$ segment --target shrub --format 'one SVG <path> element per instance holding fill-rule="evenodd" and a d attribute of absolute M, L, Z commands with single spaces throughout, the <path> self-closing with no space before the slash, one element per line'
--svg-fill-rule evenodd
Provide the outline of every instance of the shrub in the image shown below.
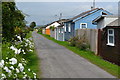
<path fill-rule="evenodd" d="M 40 28 L 39 30 L 38 28 L 38 32 L 42 33 L 42 29 Z"/>
<path fill-rule="evenodd" d="M 50 26 L 50 28 L 53 32 L 55 28 L 54 26 Z"/>
<path fill-rule="evenodd" d="M 79 37 L 77 36 L 72 38 L 69 40 L 70 47 L 71 46 L 75 46 L 77 41 L 79 40 Z"/>
<path fill-rule="evenodd" d="M 87 39 L 86 39 L 84 35 L 80 38 L 77 36 L 70 39 L 69 42 L 70 46 L 74 46 L 81 50 L 90 50 L 90 46 Z"/>
<path fill-rule="evenodd" d="M 90 48 L 90 47 L 87 41 L 86 41 L 79 39 L 76 43 L 76 45 L 75 46 L 81 50 L 89 50 Z"/>

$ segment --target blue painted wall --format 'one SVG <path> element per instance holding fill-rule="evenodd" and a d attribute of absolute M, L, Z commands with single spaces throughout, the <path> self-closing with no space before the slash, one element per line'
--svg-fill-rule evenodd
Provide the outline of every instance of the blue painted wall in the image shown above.
<path fill-rule="evenodd" d="M 68 22 L 64 23 L 64 26 L 66 26 L 66 33 L 64 30 L 64 37 L 65 41 L 69 40 L 71 38 L 75 35 L 75 27 L 74 26 L 75 24 L 70 21 L 71 22 Z M 71 27 L 71 31 L 69 32 L 68 30 L 68 26 L 70 23 Z"/>
<path fill-rule="evenodd" d="M 95 10 L 94 11 L 97 11 L 93 13 L 91 12 L 94 12 L 92 11 L 90 12 L 91 14 L 81 19 L 81 17 L 79 17 L 73 20 L 66 22 L 64 22 L 64 26 L 66 27 L 66 31 L 65 32 L 65 27 L 63 33 L 64 34 L 59 33 L 58 34 L 59 30 L 57 30 L 58 38 L 58 40 L 63 41 L 63 40 L 64 39 L 64 41 L 66 41 L 75 36 L 75 31 L 76 29 L 80 29 L 80 24 L 83 23 L 87 23 L 87 28 L 94 29 L 98 28 L 97 27 L 97 25 L 92 24 L 92 21 L 98 17 L 102 15 L 102 12 L 109 14 L 107 15 L 112 15 L 112 14 L 102 9 L 101 10 L 97 10 L 99 11 Z M 71 26 L 71 32 L 68 31 L 69 23 Z M 63 38 L 63 37 L 64 37 L 64 38 Z"/>
<path fill-rule="evenodd" d="M 75 30 L 78 29 L 80 29 L 80 24 L 83 23 L 87 23 L 87 28 L 94 29 L 98 28 L 97 27 L 97 25 L 92 24 L 92 21 L 98 17 L 102 15 L 102 12 L 109 14 L 107 15 L 112 15 L 112 14 L 106 11 L 101 9 L 102 10 L 96 11 L 96 12 L 85 17 L 81 19 L 80 20 L 81 17 L 78 18 L 73 20 L 74 23 L 75 21 Z"/>

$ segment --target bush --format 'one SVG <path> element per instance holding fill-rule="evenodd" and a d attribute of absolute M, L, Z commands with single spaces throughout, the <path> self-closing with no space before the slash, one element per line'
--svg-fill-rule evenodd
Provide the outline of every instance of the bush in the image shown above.
<path fill-rule="evenodd" d="M 81 50 L 90 50 L 90 46 L 87 39 L 83 36 L 80 38 L 77 36 L 75 37 L 74 37 L 69 40 L 70 46 L 74 46 Z"/>
<path fill-rule="evenodd" d="M 50 28 L 53 32 L 55 28 L 54 26 L 50 26 Z"/>
<path fill-rule="evenodd" d="M 71 46 L 75 46 L 77 41 L 79 40 L 79 37 L 77 36 L 72 38 L 69 40 L 70 47 Z"/>
<path fill-rule="evenodd" d="M 38 28 L 38 32 L 42 33 L 42 29 L 40 28 L 39 30 Z"/>
<path fill-rule="evenodd" d="M 77 41 L 75 46 L 81 50 L 89 50 L 90 48 L 89 44 L 83 40 L 81 40 L 81 39 Z"/>

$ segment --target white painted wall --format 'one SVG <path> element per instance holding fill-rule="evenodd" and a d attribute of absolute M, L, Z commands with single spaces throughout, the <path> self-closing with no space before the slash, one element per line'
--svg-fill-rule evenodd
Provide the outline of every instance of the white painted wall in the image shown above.
<path fill-rule="evenodd" d="M 105 22 L 104 26 L 108 25 L 109 24 L 119 18 L 115 17 L 111 17 L 113 18 L 107 17 L 105 17 Z"/>
<path fill-rule="evenodd" d="M 46 27 L 46 29 L 48 29 L 52 26 L 56 27 L 60 25 L 58 22 L 54 22 L 54 23 Z"/>
<path fill-rule="evenodd" d="M 104 18 L 100 20 L 97 24 L 97 28 L 100 29 L 106 27 L 106 25 L 107 25 L 117 19 L 119 18 L 115 17 L 104 17 Z"/>

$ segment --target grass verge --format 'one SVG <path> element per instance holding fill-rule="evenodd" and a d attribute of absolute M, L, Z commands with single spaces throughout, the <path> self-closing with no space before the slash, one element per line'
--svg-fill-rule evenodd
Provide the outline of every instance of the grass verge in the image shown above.
<path fill-rule="evenodd" d="M 113 64 L 104 60 L 99 56 L 94 55 L 93 52 L 89 51 L 87 51 L 79 50 L 78 48 L 70 46 L 68 42 L 64 41 L 60 41 L 56 40 L 48 35 L 42 34 L 40 35 L 42 35 L 48 39 L 53 41 L 61 45 L 66 47 L 68 49 L 81 56 L 89 61 L 94 64 L 103 69 L 114 76 L 118 78 L 120 78 L 120 66 Z"/>
<path fill-rule="evenodd" d="M 37 53 L 35 49 L 35 46 L 34 49 L 32 50 L 34 50 L 32 54 L 30 56 L 30 54 L 26 57 L 29 59 L 28 66 L 27 64 L 28 68 L 30 68 L 34 71 L 35 71 L 36 74 L 37 72 L 37 78 L 40 78 L 41 72 L 39 67 L 40 65 L 40 59 L 38 57 Z M 26 35 L 26 38 L 32 38 L 32 31 Z M 33 41 L 32 40 L 32 42 L 33 42 Z"/>

